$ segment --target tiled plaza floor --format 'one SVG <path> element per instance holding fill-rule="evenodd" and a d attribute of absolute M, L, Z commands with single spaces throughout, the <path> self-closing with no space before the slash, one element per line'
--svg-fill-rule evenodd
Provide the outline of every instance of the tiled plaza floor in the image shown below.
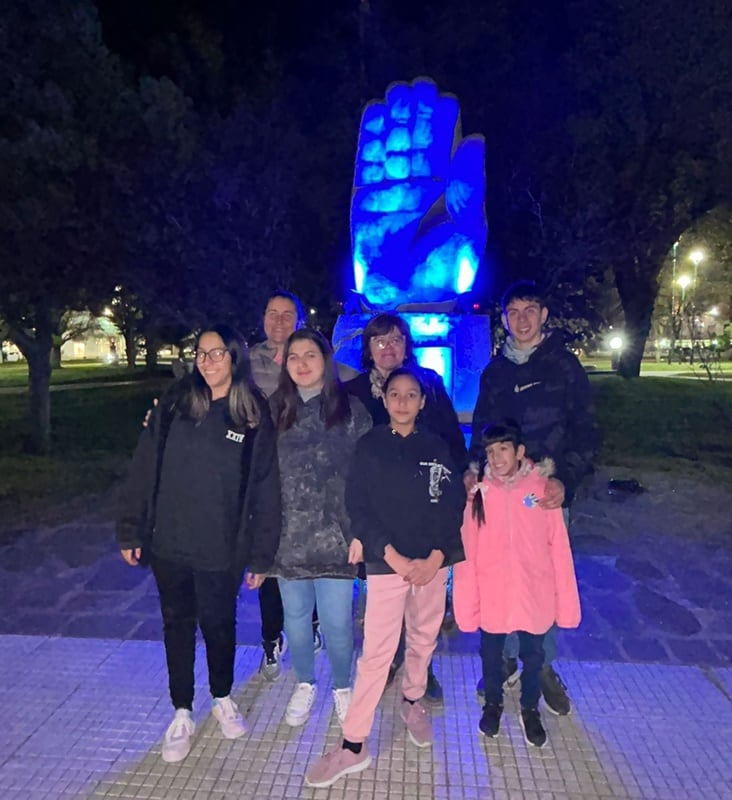
<path fill-rule="evenodd" d="M 615 799 L 692 800 L 732 798 L 732 670 L 725 668 L 564 660 L 557 665 L 571 689 L 575 709 L 570 717 L 558 718 L 543 712 L 550 743 L 541 751 L 528 749 L 517 722 L 517 688 L 508 693 L 500 738 L 487 741 L 477 735 L 479 711 L 474 692 L 479 660 L 471 655 L 440 655 L 434 660 L 445 689 L 445 707 L 434 715 L 435 747 L 421 751 L 411 745 L 398 715 L 398 687 L 386 690 L 370 744 L 376 760 L 371 768 L 324 791 L 305 788 L 302 778 L 310 762 L 340 739 L 329 687 L 327 655 L 318 656 L 319 697 L 308 725 L 292 730 L 281 719 L 295 681 L 289 667 L 277 683 L 267 684 L 258 677 L 259 647 L 238 647 L 234 695 L 250 724 L 249 736 L 234 742 L 222 739 L 210 714 L 204 654 L 199 649 L 195 716 L 198 727 L 192 752 L 180 765 L 165 765 L 160 758 L 161 737 L 171 717 L 161 642 L 6 635 L 0 638 L 0 799 L 5 800 L 42 800 L 60 798 L 179 798 L 189 800 L 248 798 L 332 800 L 405 798 L 453 800 L 534 798 L 564 800 Z"/>

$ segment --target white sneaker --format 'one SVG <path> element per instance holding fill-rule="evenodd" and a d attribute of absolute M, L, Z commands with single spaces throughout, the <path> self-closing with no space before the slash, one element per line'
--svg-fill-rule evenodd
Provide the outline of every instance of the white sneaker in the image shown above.
<path fill-rule="evenodd" d="M 186 709 L 177 709 L 173 720 L 166 731 L 162 747 L 162 760 L 168 763 L 174 763 L 184 760 L 189 753 L 191 746 L 190 740 L 196 729 L 190 712 Z"/>
<path fill-rule="evenodd" d="M 285 722 L 292 727 L 298 727 L 305 724 L 309 718 L 311 710 L 315 700 L 317 692 L 317 688 L 315 684 L 305 683 L 299 683 L 296 687 L 287 706 L 285 717 Z"/>
<path fill-rule="evenodd" d="M 342 689 L 334 689 L 333 694 L 335 709 L 341 725 L 344 721 L 352 699 L 352 688 L 344 688 Z"/>
<path fill-rule="evenodd" d="M 213 702 L 212 713 L 217 720 L 219 724 L 222 735 L 228 739 L 235 739 L 239 738 L 247 733 L 247 726 L 245 721 L 239 712 L 237 706 L 229 696 L 221 698 L 214 698 Z"/>

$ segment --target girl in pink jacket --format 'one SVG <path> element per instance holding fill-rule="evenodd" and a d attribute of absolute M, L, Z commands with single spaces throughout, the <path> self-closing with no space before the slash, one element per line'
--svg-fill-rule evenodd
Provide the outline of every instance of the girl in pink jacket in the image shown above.
<path fill-rule="evenodd" d="M 475 487 L 465 509 L 462 536 L 466 560 L 454 566 L 454 611 L 459 628 L 465 632 L 481 631 L 480 651 L 485 692 L 485 704 L 479 726 L 480 732 L 490 738 L 498 735 L 503 707 L 502 649 L 506 634 L 518 630 L 523 669 L 521 679 L 521 723 L 527 743 L 539 747 L 545 744 L 546 736 L 537 707 L 540 696 L 539 674 L 544 662 L 543 636 L 554 623 L 565 628 L 577 628 L 581 617 L 578 591 L 568 536 L 561 509 L 548 511 L 540 508 L 537 501 L 544 496 L 546 482 L 552 471 L 551 461 L 535 465 L 526 458 L 519 428 L 513 423 L 487 426 L 480 441 L 487 460 L 483 480 Z"/>

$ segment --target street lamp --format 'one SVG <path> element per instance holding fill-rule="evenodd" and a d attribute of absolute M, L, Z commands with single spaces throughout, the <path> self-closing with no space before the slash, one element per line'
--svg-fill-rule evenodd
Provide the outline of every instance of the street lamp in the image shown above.
<path fill-rule="evenodd" d="M 689 275 L 683 274 L 677 279 L 677 283 L 682 291 L 682 305 L 685 300 L 685 292 L 688 287 L 692 284 L 692 279 Z"/>

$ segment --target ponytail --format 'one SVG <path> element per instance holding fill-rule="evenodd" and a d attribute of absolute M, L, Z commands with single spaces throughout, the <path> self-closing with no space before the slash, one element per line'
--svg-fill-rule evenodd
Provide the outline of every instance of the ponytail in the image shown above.
<path fill-rule="evenodd" d="M 482 491 L 481 493 L 479 486 L 476 485 L 472 500 L 472 516 L 477 522 L 479 527 L 486 523 Z"/>

